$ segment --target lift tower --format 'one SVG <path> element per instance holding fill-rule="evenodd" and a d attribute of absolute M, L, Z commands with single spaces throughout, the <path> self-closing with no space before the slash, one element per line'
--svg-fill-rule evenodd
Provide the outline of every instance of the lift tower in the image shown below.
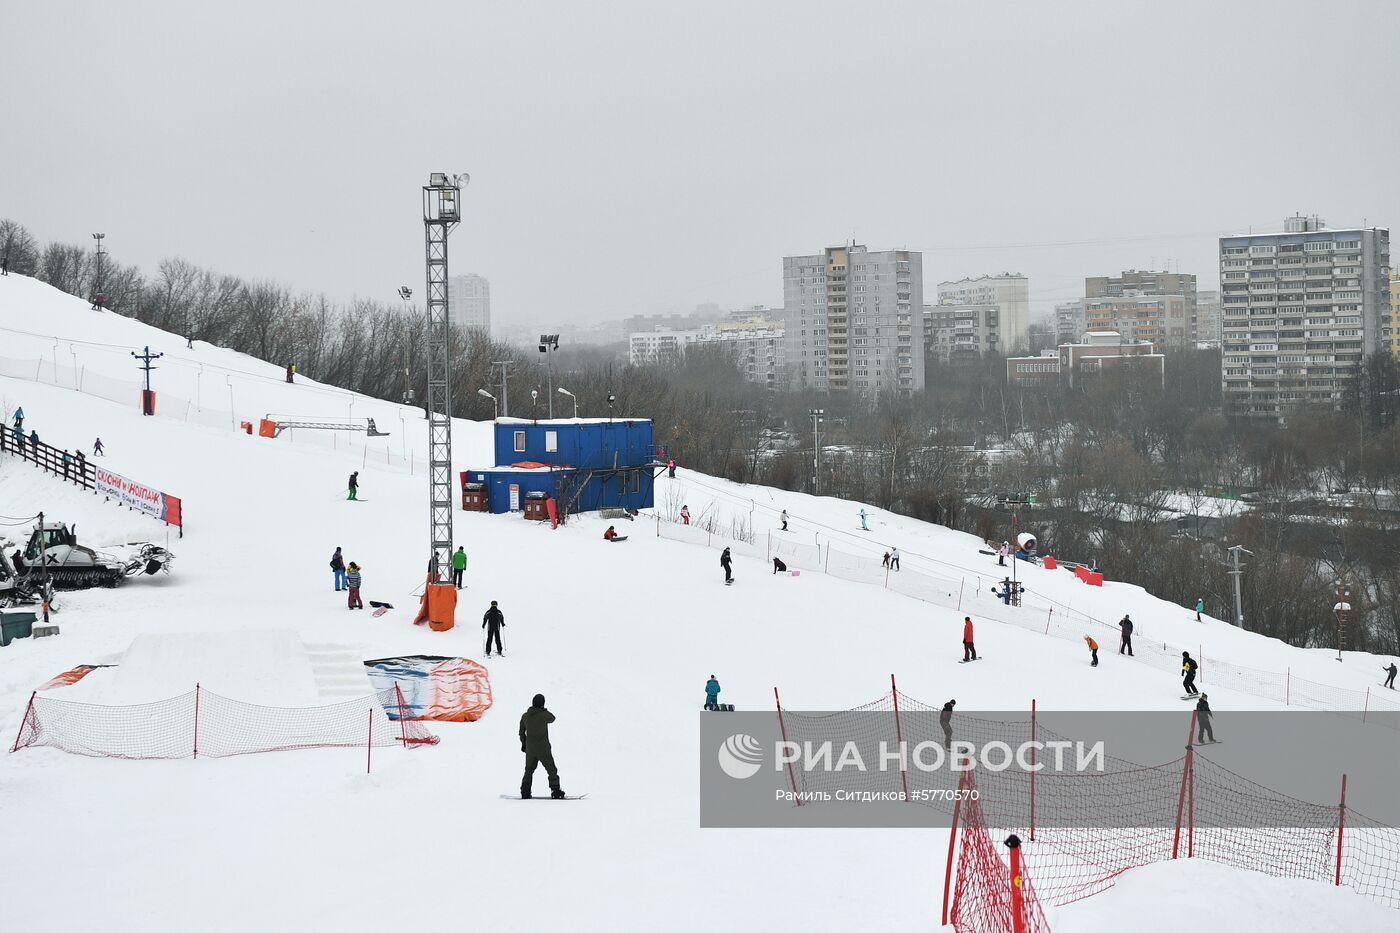
<path fill-rule="evenodd" d="M 430 584 L 442 584 L 450 581 L 453 540 L 453 502 L 451 428 L 452 406 L 451 399 L 450 328 L 448 298 L 448 236 L 460 221 L 460 191 L 470 178 L 465 174 L 431 173 L 429 184 L 423 187 L 423 211 L 425 231 L 427 334 L 427 388 L 426 409 L 429 441 L 430 557 L 429 566 Z"/>

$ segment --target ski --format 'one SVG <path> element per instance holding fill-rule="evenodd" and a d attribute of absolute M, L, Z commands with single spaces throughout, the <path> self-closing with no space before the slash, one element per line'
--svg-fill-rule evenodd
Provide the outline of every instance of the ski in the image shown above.
<path fill-rule="evenodd" d="M 501 799 L 524 800 L 524 799 L 539 800 L 579 800 L 587 798 L 588 794 L 574 795 L 567 795 L 561 798 L 557 798 L 547 795 L 533 795 L 529 798 L 525 798 L 517 795 L 500 794 Z"/>
<path fill-rule="evenodd" d="M 376 608 L 372 614 L 372 617 L 377 618 L 381 617 L 388 611 L 388 607 L 379 607 L 381 608 Z"/>

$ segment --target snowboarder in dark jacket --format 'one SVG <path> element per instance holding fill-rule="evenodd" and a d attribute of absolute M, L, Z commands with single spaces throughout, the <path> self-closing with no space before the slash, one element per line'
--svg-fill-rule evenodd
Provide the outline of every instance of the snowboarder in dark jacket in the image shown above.
<path fill-rule="evenodd" d="M 1134 628 L 1134 624 L 1126 613 L 1123 619 L 1119 623 L 1121 635 L 1120 640 L 1120 655 L 1125 653 L 1130 656 L 1133 656 L 1132 640 L 1132 635 Z"/>
<path fill-rule="evenodd" d="M 945 738 L 945 747 L 950 747 L 952 739 L 952 729 L 951 720 L 956 700 L 949 700 L 942 708 L 939 719 Z"/>
<path fill-rule="evenodd" d="M 773 573 L 776 574 L 781 572 L 786 574 L 787 570 L 787 565 L 780 558 L 774 557 L 773 562 L 774 568 Z"/>
<path fill-rule="evenodd" d="M 529 709 L 521 717 L 519 731 L 522 751 L 527 757 L 521 785 L 521 798 L 530 799 L 534 771 L 541 763 L 546 771 L 552 799 L 562 799 L 565 795 L 561 788 L 557 768 L 553 759 L 548 728 L 557 718 L 545 708 L 545 697 L 541 694 L 536 694 Z"/>
<path fill-rule="evenodd" d="M 731 564 L 732 560 L 730 550 L 727 546 L 723 551 L 720 558 L 720 564 L 723 568 L 725 573 L 725 581 L 727 584 L 732 582 Z"/>
<path fill-rule="evenodd" d="M 1183 651 L 1182 654 L 1183 661 L 1182 666 L 1184 692 L 1188 695 L 1195 695 L 1200 692 L 1194 685 L 1195 678 L 1198 668 L 1198 663 L 1190 657 L 1189 652 Z"/>
<path fill-rule="evenodd" d="M 341 547 L 337 547 L 334 552 L 330 560 L 330 567 L 333 572 L 333 578 L 335 591 L 339 592 L 346 587 L 346 567 Z"/>
<path fill-rule="evenodd" d="M 497 601 L 493 600 L 490 607 L 483 616 L 482 627 L 487 630 L 486 641 L 486 657 L 491 657 L 491 646 L 494 640 L 497 653 L 503 656 L 503 649 L 500 636 L 500 629 L 505 626 L 503 614 L 497 606 Z"/>
<path fill-rule="evenodd" d="M 348 482 L 348 500 L 357 500 L 358 480 L 358 471 L 351 473 Z"/>
<path fill-rule="evenodd" d="M 1209 742 L 1215 742 L 1212 725 L 1212 712 L 1208 703 L 1208 695 L 1202 693 L 1196 705 L 1197 731 L 1197 743 L 1205 741 L 1205 736 L 1209 735 Z"/>
<path fill-rule="evenodd" d="M 1387 667 L 1383 668 L 1387 673 L 1387 677 L 1384 686 L 1395 690 L 1394 684 L 1398 669 L 1396 664 L 1393 662 Z"/>

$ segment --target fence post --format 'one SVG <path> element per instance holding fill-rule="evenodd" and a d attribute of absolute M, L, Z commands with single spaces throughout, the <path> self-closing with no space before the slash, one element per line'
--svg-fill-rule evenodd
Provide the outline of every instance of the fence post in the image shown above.
<path fill-rule="evenodd" d="M 958 791 L 955 796 L 954 807 L 950 829 L 945 875 L 945 881 L 942 908 L 942 925 L 946 926 L 948 922 L 948 911 L 954 853 L 961 802 L 967 771 L 959 774 Z"/>
<path fill-rule="evenodd" d="M 902 736 L 902 730 L 900 720 L 897 688 L 895 680 L 895 675 L 891 674 L 891 689 L 895 719 L 897 743 L 900 755 L 900 764 L 901 778 L 905 802 L 910 802 L 907 784 L 907 764 Z"/>
<path fill-rule="evenodd" d="M 1194 858 L 1194 761 L 1193 763 L 1188 782 L 1188 809 L 1187 824 L 1188 828 L 1187 837 L 1188 844 L 1187 849 L 1187 858 Z"/>
<path fill-rule="evenodd" d="M 1031 754 L 1032 760 L 1030 774 L 1030 814 L 1029 821 L 1030 841 L 1035 841 L 1035 786 L 1036 764 L 1036 737 L 1037 715 L 1037 702 L 1033 697 L 1031 709 Z"/>
<path fill-rule="evenodd" d="M 767 560 L 771 561 L 772 557 L 771 538 L 771 528 L 767 533 Z"/>
<path fill-rule="evenodd" d="M 1025 933 L 1025 924 L 1020 847 L 1021 842 L 1018 836 L 1011 834 L 1004 843 L 1010 850 L 1010 896 L 1012 912 L 1012 925 L 1013 933 Z"/>
<path fill-rule="evenodd" d="M 1286 669 L 1286 681 L 1285 704 L 1290 705 L 1291 689 L 1291 666 Z"/>
<path fill-rule="evenodd" d="M 658 512 L 655 517 L 656 519 L 656 535 L 659 539 L 660 535 L 660 517 Z"/>
<path fill-rule="evenodd" d="M 1171 859 L 1175 860 L 1178 856 L 1183 811 L 1187 787 L 1193 762 L 1193 751 L 1192 738 L 1196 724 L 1197 714 L 1194 709 L 1191 714 L 1186 747 L 1186 754 L 1183 760 L 1183 770 L 1178 801 Z"/>
<path fill-rule="evenodd" d="M 11 749 L 12 753 L 18 750 L 20 742 L 24 732 L 24 728 L 29 719 L 37 691 L 32 691 L 30 699 L 26 707 L 25 713 L 21 720 L 20 728 L 17 733 L 15 741 Z"/>
<path fill-rule="evenodd" d="M 774 687 L 775 702 L 780 725 L 780 731 L 782 735 L 784 743 L 788 742 L 782 711 L 781 702 L 779 697 L 778 688 Z M 800 797 L 798 796 L 795 781 L 795 777 L 790 761 L 787 766 L 791 784 L 793 791 L 796 805 L 800 807 L 802 803 Z"/>
<path fill-rule="evenodd" d="M 409 747 L 409 739 L 407 735 L 407 728 L 406 724 L 408 719 L 407 705 L 399 685 L 395 684 L 395 693 L 398 710 L 401 729 L 401 737 L 402 745 L 405 749 Z"/>
<path fill-rule="evenodd" d="M 831 546 L 829 542 L 826 551 L 827 551 L 826 556 L 824 567 L 824 573 L 829 574 L 829 561 Z"/>
<path fill-rule="evenodd" d="M 1051 622 L 1054 607 L 1052 605 L 1047 614 L 1047 623 L 1045 632 L 1048 636 L 1050 629 Z M 1032 833 L 1031 841 L 1034 841 L 1034 836 Z"/>
<path fill-rule="evenodd" d="M 372 743 L 373 725 L 373 709 L 371 705 L 368 711 L 367 753 L 367 774 L 371 774 Z"/>
<path fill-rule="evenodd" d="M 1335 881 L 1335 886 L 1340 886 L 1341 880 L 1342 851 L 1345 809 L 1345 803 L 1347 780 L 1347 774 L 1342 774 L 1341 797 L 1339 805 Z"/>
<path fill-rule="evenodd" d="M 961 611 L 961 606 L 965 584 L 965 577 L 960 577 L 960 587 L 957 607 L 957 611 Z M 888 571 L 887 576 L 888 578 Z"/>
<path fill-rule="evenodd" d="M 196 684 L 194 714 L 194 731 L 193 756 L 196 760 L 198 756 L 199 720 L 200 694 L 201 690 L 199 682 Z"/>
<path fill-rule="evenodd" d="M 1368 685 L 1366 692 L 1363 710 L 1362 722 L 1365 723 L 1367 718 L 1369 707 L 1369 687 Z"/>

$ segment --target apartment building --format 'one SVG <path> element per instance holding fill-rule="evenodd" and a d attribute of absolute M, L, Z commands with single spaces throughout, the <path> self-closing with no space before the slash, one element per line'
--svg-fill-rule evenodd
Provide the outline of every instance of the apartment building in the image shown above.
<path fill-rule="evenodd" d="M 1118 332 L 1131 341 L 1145 341 L 1173 349 L 1184 349 L 1192 345 L 1190 311 L 1185 297 L 1181 295 L 1131 295 L 1133 296 L 1084 298 L 1082 302 L 1085 331 Z"/>
<path fill-rule="evenodd" d="M 679 361 L 687 350 L 697 347 L 715 347 L 730 355 L 747 380 L 772 387 L 785 385 L 785 352 L 783 328 L 770 322 L 748 320 L 708 325 L 698 330 L 680 331 L 661 330 L 636 333 L 629 336 L 629 363 L 639 366 L 665 364 Z"/>
<path fill-rule="evenodd" d="M 1220 237 L 1219 244 L 1222 315 L 1222 383 L 1226 411 L 1233 414 L 1281 419 L 1300 405 L 1337 405 L 1366 355 L 1391 349 L 1384 339 L 1385 319 L 1390 315 L 1389 232 L 1386 228 L 1328 228 L 1319 217 L 1295 215 L 1286 222 L 1284 232 Z"/>
<path fill-rule="evenodd" d="M 454 326 L 477 330 L 486 335 L 490 335 L 491 325 L 489 279 L 475 274 L 462 274 L 448 277 L 448 303 L 450 320 Z"/>
<path fill-rule="evenodd" d="M 1389 273 L 1389 318 L 1387 324 L 1388 333 L 1392 355 L 1400 360 L 1400 270 L 1392 268 Z"/>
<path fill-rule="evenodd" d="M 1056 344 L 1072 343 L 1080 339 L 1086 329 L 1085 322 L 1084 304 L 1082 299 L 1076 299 L 1072 301 L 1056 304 L 1054 312 L 1054 321 Z"/>
<path fill-rule="evenodd" d="M 969 359 L 992 351 L 1001 352 L 1001 311 L 999 305 L 955 304 L 924 305 L 922 320 L 923 324 L 925 353 L 943 363 L 955 362 L 961 359 Z"/>
<path fill-rule="evenodd" d="M 1071 386 L 1084 379 L 1100 374 L 1128 369 L 1148 374 L 1155 378 L 1161 386 L 1165 387 L 1165 357 L 1149 342 L 1132 341 L 1116 331 L 1088 331 L 1077 341 L 1060 345 L 1057 350 L 1048 350 L 1036 357 L 1015 357 L 1007 359 L 1007 378 L 1011 385 L 1020 387 L 1043 386 L 1063 382 Z"/>
<path fill-rule="evenodd" d="M 907 394 L 924 389 L 923 326 L 919 319 L 923 305 L 922 256 L 918 252 L 903 250 L 869 251 L 866 246 L 853 244 L 827 248 L 821 254 L 784 257 L 784 328 L 786 380 L 790 386 L 870 396 L 889 391 Z"/>
<path fill-rule="evenodd" d="M 1180 335 L 1180 342 L 1169 344 L 1174 347 L 1187 347 L 1195 340 L 1195 325 L 1198 301 L 1196 276 L 1192 274 L 1131 270 L 1126 270 L 1116 276 L 1085 277 L 1085 297 L 1089 300 L 1122 297 L 1180 295 L 1184 299 L 1189 331 Z"/>
<path fill-rule="evenodd" d="M 1208 348 L 1219 348 L 1221 339 L 1221 305 L 1220 292 L 1216 290 L 1197 291 L 1196 320 L 1196 346 Z"/>
<path fill-rule="evenodd" d="M 1018 273 L 1003 273 L 940 283 L 937 287 L 937 304 L 942 305 L 996 307 L 999 333 L 996 350 L 1004 354 L 1023 351 L 1029 347 L 1029 326 L 1030 316 L 1028 278 Z"/>

